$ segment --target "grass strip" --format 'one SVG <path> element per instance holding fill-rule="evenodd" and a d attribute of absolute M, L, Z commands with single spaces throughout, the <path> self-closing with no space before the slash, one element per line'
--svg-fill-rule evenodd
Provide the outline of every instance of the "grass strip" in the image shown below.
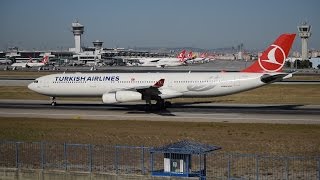
<path fill-rule="evenodd" d="M 159 146 L 178 141 L 187 139 L 204 143 L 222 146 L 224 151 L 228 152 L 251 153 L 285 155 L 295 155 L 312 156 L 319 155 L 320 151 L 320 125 L 276 124 L 214 123 L 180 122 L 173 122 L 129 121 L 108 121 L 96 120 L 62 119 L 20 118 L 8 118 L 0 117 L 0 139 L 4 140 L 23 141 L 36 141 L 59 142 L 100 144 L 117 145 L 150 146 Z"/>

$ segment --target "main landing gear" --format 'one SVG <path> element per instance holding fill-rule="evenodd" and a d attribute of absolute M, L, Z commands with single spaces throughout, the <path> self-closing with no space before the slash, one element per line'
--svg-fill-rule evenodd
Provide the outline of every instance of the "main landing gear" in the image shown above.
<path fill-rule="evenodd" d="M 172 105 L 171 102 L 167 101 L 166 101 L 163 99 L 160 99 L 156 100 L 156 109 L 154 110 L 164 110 Z M 152 108 L 153 106 L 150 99 L 146 100 L 146 111 L 150 111 L 154 108 Z"/>
<path fill-rule="evenodd" d="M 156 105 L 159 110 L 163 110 L 166 109 L 165 102 L 166 101 L 162 99 L 158 99 L 160 100 L 157 100 Z"/>
<path fill-rule="evenodd" d="M 54 97 L 50 97 L 51 101 L 51 106 L 56 106 L 56 98 Z"/>

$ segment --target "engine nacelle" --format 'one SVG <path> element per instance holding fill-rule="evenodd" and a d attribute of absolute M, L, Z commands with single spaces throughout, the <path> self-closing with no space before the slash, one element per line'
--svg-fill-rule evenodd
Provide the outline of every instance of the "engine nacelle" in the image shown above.
<path fill-rule="evenodd" d="M 133 101 L 142 100 L 142 94 L 138 92 L 132 91 L 118 91 L 114 93 L 107 93 L 103 94 L 102 99 L 103 103 L 108 104 L 118 103 L 123 102 Z"/>
<path fill-rule="evenodd" d="M 102 99 L 103 103 L 108 104 L 118 103 L 117 102 L 117 101 L 115 97 L 115 93 L 104 93 L 102 97 Z"/>

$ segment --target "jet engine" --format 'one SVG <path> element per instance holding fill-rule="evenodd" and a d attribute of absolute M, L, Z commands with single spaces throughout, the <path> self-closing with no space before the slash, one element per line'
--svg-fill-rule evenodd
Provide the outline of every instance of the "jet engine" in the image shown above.
<path fill-rule="evenodd" d="M 118 91 L 114 93 L 107 93 L 103 94 L 102 99 L 103 103 L 108 104 L 118 103 L 123 102 L 133 101 L 142 100 L 142 94 L 138 92 L 132 91 Z"/>

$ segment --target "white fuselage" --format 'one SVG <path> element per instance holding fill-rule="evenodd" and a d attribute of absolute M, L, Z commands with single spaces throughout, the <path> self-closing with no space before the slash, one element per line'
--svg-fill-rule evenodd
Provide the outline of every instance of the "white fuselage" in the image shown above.
<path fill-rule="evenodd" d="M 0 64 L 11 64 L 13 62 L 11 60 L 7 59 L 2 59 L 4 60 L 0 60 Z"/>
<path fill-rule="evenodd" d="M 93 96 L 100 97 L 106 93 L 111 93 L 124 90 L 136 91 L 134 90 L 141 87 L 148 87 L 152 86 L 161 79 L 164 79 L 164 83 L 162 87 L 159 88 L 161 98 L 165 99 L 179 97 L 190 97 L 219 96 L 231 94 L 248 90 L 265 85 L 260 79 L 263 73 L 240 73 L 234 72 L 236 73 L 115 73 L 111 74 L 103 73 L 86 73 L 54 74 L 45 76 L 38 78 L 27 87 L 32 90 L 44 95 L 56 97 L 62 96 L 67 97 L 86 97 Z M 276 75 L 280 73 L 272 73 Z"/>
<path fill-rule="evenodd" d="M 140 58 L 138 59 L 141 64 L 139 65 L 142 66 L 152 66 L 157 67 L 174 66 L 179 66 L 184 65 L 180 58 L 169 57 L 165 57 L 163 58 Z"/>
<path fill-rule="evenodd" d="M 187 60 L 187 62 L 196 63 L 202 63 L 207 60 L 205 59 L 207 58 L 196 57 L 198 58 Z"/>
<path fill-rule="evenodd" d="M 38 67 L 46 65 L 45 64 L 41 62 L 35 62 L 37 63 L 31 62 L 27 62 L 29 63 L 14 63 L 10 66 L 15 67 Z"/>

